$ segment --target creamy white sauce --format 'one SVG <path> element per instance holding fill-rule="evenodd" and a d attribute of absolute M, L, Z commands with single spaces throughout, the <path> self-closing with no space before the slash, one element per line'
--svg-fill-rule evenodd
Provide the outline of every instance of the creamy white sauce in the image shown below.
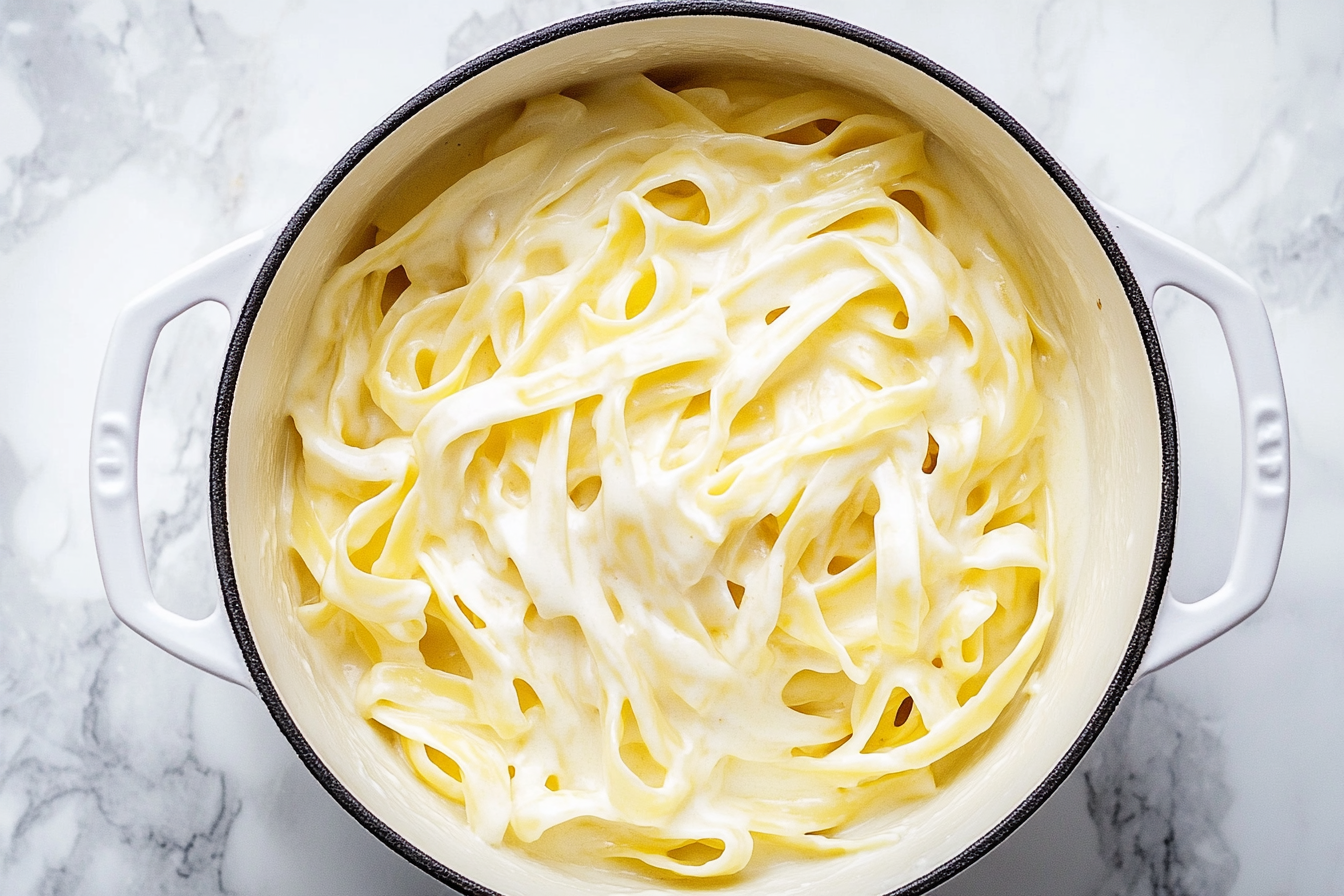
<path fill-rule="evenodd" d="M 669 90 L 636 76 L 533 100 L 484 147 L 482 164 L 334 274 L 322 289 L 287 400 L 303 449 L 291 472 L 290 542 L 311 575 L 301 616 L 316 638 L 357 643 L 364 657 L 356 699 L 365 716 L 393 731 L 425 784 L 462 803 L 473 829 L 488 842 L 581 842 L 586 855 L 633 858 L 678 875 L 712 877 L 742 870 L 759 840 L 827 854 L 883 841 L 845 834 L 871 803 L 920 798 L 937 786 L 932 766 L 987 730 L 1021 686 L 1046 636 L 1054 606 L 1051 519 L 1040 361 L 1062 357 L 1028 310 L 1028 287 L 985 230 L 975 186 L 930 164 L 923 133 L 893 111 L 846 93 L 724 79 Z"/>

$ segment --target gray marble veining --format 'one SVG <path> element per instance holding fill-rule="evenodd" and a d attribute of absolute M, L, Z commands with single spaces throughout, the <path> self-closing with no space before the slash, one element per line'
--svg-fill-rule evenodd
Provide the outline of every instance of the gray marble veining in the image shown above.
<path fill-rule="evenodd" d="M 25 235 L 131 158 L 184 173 L 212 190 L 226 215 L 246 185 L 240 177 L 253 133 L 249 108 L 258 89 L 263 49 L 232 31 L 217 14 L 203 12 L 194 4 L 49 3 L 44 0 L 8 0 L 0 11 L 0 64 L 16 82 L 40 123 L 41 135 L 35 146 L 15 163 L 6 203 L 0 205 L 0 250 L 10 249 Z"/>
<path fill-rule="evenodd" d="M 179 674 L 172 661 L 143 645 L 98 605 L 62 602 L 40 592 L 14 548 L 14 503 L 24 484 L 17 460 L 6 442 L 0 441 L 0 632 L 0 651 L 5 667 L 0 723 L 0 883 L 5 893 L 60 893 L 153 892 L 172 880 L 175 892 L 219 892 L 221 859 L 238 806 L 221 770 L 204 766 L 195 752 L 189 723 L 193 681 Z M 147 727 L 156 733 L 149 742 L 142 736 Z M 149 692 L 144 686 L 147 679 L 160 683 Z"/>
<path fill-rule="evenodd" d="M 1097 896 L 1226 896 L 1237 876 L 1238 860 L 1220 829 L 1231 800 L 1220 740 L 1197 714 L 1165 693 L 1151 681 L 1143 681 L 1133 688 L 1089 756 L 1082 770 L 1087 789 L 1087 809 L 1098 832 L 1102 857 L 1110 871 Z"/>

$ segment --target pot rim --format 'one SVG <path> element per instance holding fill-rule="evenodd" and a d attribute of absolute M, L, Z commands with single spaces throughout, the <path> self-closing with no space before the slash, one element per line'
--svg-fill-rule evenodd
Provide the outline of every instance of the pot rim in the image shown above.
<path fill-rule="evenodd" d="M 249 337 L 263 301 L 283 261 L 309 220 L 342 180 L 385 138 L 430 104 L 482 72 L 533 49 L 580 32 L 641 20 L 709 15 L 761 19 L 808 28 L 838 36 L 891 56 L 949 87 L 1009 133 L 1048 174 L 1082 216 L 1111 263 L 1128 299 L 1148 358 L 1153 381 L 1162 445 L 1161 503 L 1153 560 L 1142 608 L 1118 670 L 1085 727 L 1050 773 L 1023 801 L 988 832 L 940 866 L 886 895 L 916 896 L 952 878 L 988 853 L 1036 811 L 1070 774 L 1098 736 L 1132 682 L 1143 657 L 1163 595 L 1174 546 L 1178 472 L 1175 413 L 1166 369 L 1150 310 L 1124 255 L 1083 190 L 1045 148 L 1009 113 L 963 79 L 910 48 L 848 22 L 804 10 L 743 0 L 662 0 L 600 10 L 567 19 L 513 39 L 468 60 L 416 94 L 363 137 L 326 174 L 287 222 L 263 263 L 241 311 L 224 361 L 214 414 L 209 471 L 209 494 L 214 551 L 225 607 L 246 664 L 273 719 L 306 767 L 341 806 L 388 847 L 434 878 L 470 896 L 500 896 L 498 892 L 469 879 L 417 848 L 363 805 L 322 762 L 287 711 L 262 662 L 243 610 L 234 571 L 227 519 L 227 443 L 234 394 Z"/>

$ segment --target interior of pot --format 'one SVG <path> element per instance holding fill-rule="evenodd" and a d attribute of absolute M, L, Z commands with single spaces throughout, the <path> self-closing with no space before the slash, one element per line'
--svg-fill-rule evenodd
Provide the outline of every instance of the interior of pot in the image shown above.
<path fill-rule="evenodd" d="M 665 66 L 723 65 L 726 59 L 750 72 L 819 78 L 880 99 L 909 114 L 982 176 L 1026 254 L 1037 295 L 1076 362 L 1084 431 L 1063 442 L 1053 476 L 1062 565 L 1055 628 L 1027 686 L 988 735 L 969 746 L 976 759 L 948 777 L 929 800 L 902 806 L 893 820 L 902 837 L 894 845 L 834 858 L 777 862 L 756 867 L 714 886 L 731 893 L 886 893 L 918 879 L 961 854 L 1008 818 L 1043 783 L 1088 727 L 1120 667 L 1142 609 L 1152 568 L 1162 499 L 1162 435 L 1148 354 L 1114 266 L 1066 193 L 1009 132 L 951 87 L 897 58 L 844 37 L 787 22 L 714 15 L 682 15 L 612 23 L 565 36 L 498 62 L 427 105 L 375 146 L 348 172 L 306 223 L 282 262 L 258 311 L 237 378 L 227 443 L 227 506 L 229 537 L 239 597 L 255 648 L 284 709 L 318 760 L 362 807 L 420 851 L 471 881 L 510 894 L 637 893 L 679 886 L 623 871 L 546 864 L 516 849 L 488 847 L 470 832 L 462 811 L 420 783 L 395 746 L 359 716 L 345 673 L 297 621 L 298 589 L 289 555 L 280 540 L 282 479 L 294 436 L 282 412 L 285 387 L 318 288 L 366 231 L 375 211 L 427 155 L 445 163 L 445 139 L 509 104 L 582 81 Z"/>

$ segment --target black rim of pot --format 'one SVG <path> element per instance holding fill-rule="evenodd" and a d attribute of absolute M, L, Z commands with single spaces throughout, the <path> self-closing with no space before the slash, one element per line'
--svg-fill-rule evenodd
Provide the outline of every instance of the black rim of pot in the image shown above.
<path fill-rule="evenodd" d="M 262 663 L 241 604 L 231 555 L 226 508 L 228 432 L 234 393 L 249 337 L 263 300 L 283 260 L 308 221 L 346 175 L 385 138 L 426 106 L 480 73 L 532 49 L 581 32 L 640 20 L 692 16 L 744 17 L 782 22 L 842 37 L 895 58 L 951 88 L 1010 134 L 1054 180 L 1085 220 L 1110 261 L 1129 300 L 1149 360 L 1161 430 L 1163 468 L 1161 506 L 1153 563 L 1142 609 L 1121 664 L 1106 693 L 1079 736 L 1041 784 L 990 831 L 939 867 L 890 892 L 887 896 L 914 896 L 941 884 L 980 859 L 1019 826 L 1062 784 L 1095 740 L 1131 684 L 1149 640 L 1165 586 L 1173 548 L 1177 499 L 1177 452 L 1175 418 L 1165 364 L 1147 303 L 1114 238 L 1088 199 L 1062 166 L 1009 114 L 970 84 L 918 53 L 887 38 L 845 22 L 798 9 L 734 0 L 668 0 L 602 10 L 571 18 L 507 42 L 459 66 L 413 97 L 362 138 L 328 173 L 289 220 L 259 271 L 238 321 L 224 363 L 214 416 L 210 468 L 210 502 L 216 562 L 226 608 L 247 666 L 271 715 L 304 764 L 339 804 L 385 844 L 434 878 L 470 896 L 500 896 L 495 891 L 468 879 L 416 847 L 364 806 L 317 756 L 285 708 Z"/>

